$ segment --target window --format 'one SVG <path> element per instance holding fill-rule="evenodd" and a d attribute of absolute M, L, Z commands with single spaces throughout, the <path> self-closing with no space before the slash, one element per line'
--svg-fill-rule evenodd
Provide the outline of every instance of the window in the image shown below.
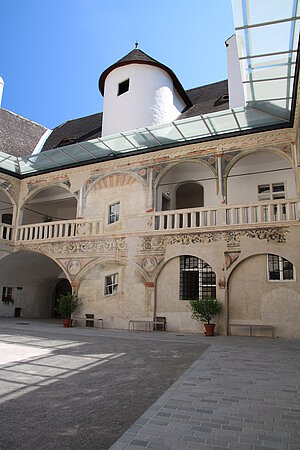
<path fill-rule="evenodd" d="M 258 200 L 261 201 L 270 200 L 285 199 L 285 188 L 284 183 L 272 183 L 274 184 L 270 184 L 258 185 Z"/>
<path fill-rule="evenodd" d="M 196 257 L 188 256 L 180 256 L 180 300 L 186 300 L 202 298 L 216 297 L 216 274 L 212 270 L 211 266 L 204 261 Z"/>
<path fill-rule="evenodd" d="M 106 295 L 110 295 L 116 293 L 118 289 L 118 273 L 116 273 L 111 275 L 105 276 L 105 290 L 104 294 Z"/>
<path fill-rule="evenodd" d="M 123 94 L 129 90 L 129 79 L 128 79 L 124 81 L 120 83 L 119 82 L 118 89 L 118 93 L 117 95 L 119 96 Z"/>
<path fill-rule="evenodd" d="M 2 294 L 2 301 L 5 302 L 13 302 L 12 294 L 13 288 L 11 287 L 3 287 Z"/>
<path fill-rule="evenodd" d="M 109 205 L 108 219 L 108 223 L 111 224 L 116 222 L 119 221 L 120 213 L 120 202 L 119 202 Z"/>
<path fill-rule="evenodd" d="M 282 257 L 272 254 L 268 254 L 268 281 L 278 281 L 295 280 L 295 272 L 293 264 L 289 261 Z"/>

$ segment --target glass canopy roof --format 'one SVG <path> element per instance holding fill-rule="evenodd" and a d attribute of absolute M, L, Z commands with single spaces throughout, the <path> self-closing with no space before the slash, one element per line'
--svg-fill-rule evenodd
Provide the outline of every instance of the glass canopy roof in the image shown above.
<path fill-rule="evenodd" d="M 0 152 L 0 169 L 18 175 L 33 175 L 45 171 L 56 170 L 77 164 L 111 159 L 157 148 L 206 139 L 213 139 L 231 133 L 245 132 L 263 127 L 289 124 L 295 75 L 300 20 L 298 0 L 232 0 L 239 56 L 246 102 L 246 106 L 214 113 L 206 114 L 161 125 L 142 128 L 53 149 L 35 155 L 16 157 Z"/>

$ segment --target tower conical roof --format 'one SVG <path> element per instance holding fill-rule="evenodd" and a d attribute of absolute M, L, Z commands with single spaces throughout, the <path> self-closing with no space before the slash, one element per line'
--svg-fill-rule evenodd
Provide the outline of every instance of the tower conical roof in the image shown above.
<path fill-rule="evenodd" d="M 99 79 L 99 89 L 102 95 L 104 95 L 104 91 L 105 81 L 110 72 L 121 66 L 132 64 L 143 64 L 150 65 L 158 67 L 166 72 L 172 78 L 174 86 L 181 97 L 187 106 L 191 106 L 192 103 L 183 87 L 174 72 L 169 68 L 163 64 L 148 55 L 141 50 L 136 48 L 112 65 L 107 68 L 101 75 Z"/>

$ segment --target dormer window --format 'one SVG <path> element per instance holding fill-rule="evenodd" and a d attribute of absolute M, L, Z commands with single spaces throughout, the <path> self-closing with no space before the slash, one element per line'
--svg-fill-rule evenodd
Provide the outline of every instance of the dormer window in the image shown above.
<path fill-rule="evenodd" d="M 129 79 L 128 79 L 124 81 L 120 83 L 119 82 L 118 89 L 118 96 L 122 95 L 123 94 L 129 90 Z"/>

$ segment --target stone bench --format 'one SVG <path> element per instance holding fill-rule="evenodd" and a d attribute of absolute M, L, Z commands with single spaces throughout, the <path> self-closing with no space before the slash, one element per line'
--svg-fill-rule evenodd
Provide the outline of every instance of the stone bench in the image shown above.
<path fill-rule="evenodd" d="M 229 326 L 229 334 L 231 337 L 232 333 L 232 327 L 241 328 L 248 328 L 249 330 L 249 336 L 252 337 L 253 337 L 253 330 L 258 329 L 270 330 L 272 334 L 272 338 L 276 337 L 275 336 L 275 328 L 273 325 L 259 324 L 246 324 L 230 323 Z"/>
<path fill-rule="evenodd" d="M 101 324 L 101 328 L 103 328 L 103 319 L 99 318 L 90 318 L 84 317 L 86 318 L 76 317 L 72 317 L 71 320 L 71 328 L 73 325 L 74 327 L 76 322 L 85 322 L 86 326 L 89 327 L 91 326 L 95 326 L 99 328 Z"/>

